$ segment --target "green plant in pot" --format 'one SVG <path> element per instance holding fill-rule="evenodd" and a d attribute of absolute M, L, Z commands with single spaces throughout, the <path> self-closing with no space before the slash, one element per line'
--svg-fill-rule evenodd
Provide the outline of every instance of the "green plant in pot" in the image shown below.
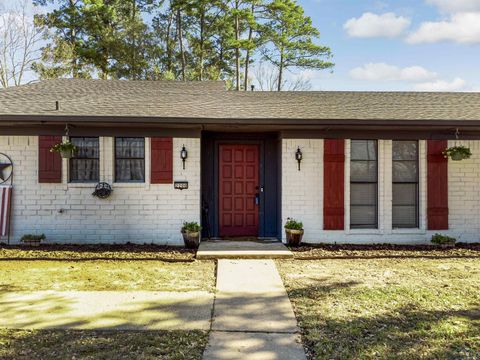
<path fill-rule="evenodd" d="M 286 235 L 287 244 L 290 246 L 299 246 L 302 240 L 304 233 L 303 227 L 303 223 L 291 218 L 287 218 L 287 221 L 284 226 Z"/>
<path fill-rule="evenodd" d="M 200 236 L 201 226 L 196 222 L 184 222 L 181 231 L 183 237 L 184 243 L 186 248 L 191 249 L 196 249 L 199 247 L 200 241 Z"/>
<path fill-rule="evenodd" d="M 76 151 L 76 147 L 72 142 L 68 141 L 64 141 L 53 146 L 50 150 L 51 152 L 55 152 L 60 153 L 61 157 L 64 158 L 68 158 L 66 159 L 72 158 L 75 151 Z"/>
<path fill-rule="evenodd" d="M 465 159 L 469 159 L 472 155 L 470 148 L 463 146 L 453 146 L 443 151 L 443 155 L 447 158 L 450 158 L 455 161 L 460 161 Z"/>
<path fill-rule="evenodd" d="M 23 245 L 37 247 L 41 244 L 42 241 L 46 239 L 46 237 L 44 234 L 38 235 L 30 234 L 26 234 L 25 236 L 24 234 L 20 240 L 20 241 Z"/>
<path fill-rule="evenodd" d="M 443 248 L 452 248 L 455 246 L 456 240 L 455 238 L 444 235 L 438 234 L 432 235 L 431 242 L 434 244 Z"/>

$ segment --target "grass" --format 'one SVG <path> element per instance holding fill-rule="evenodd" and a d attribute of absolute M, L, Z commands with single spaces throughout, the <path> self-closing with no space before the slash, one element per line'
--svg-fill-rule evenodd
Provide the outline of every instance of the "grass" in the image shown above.
<path fill-rule="evenodd" d="M 147 261 L 137 260 L 116 261 L 111 260 L 82 261 L 78 262 L 72 261 L 16 260 L 0 261 L 0 291 L 22 291 L 51 290 L 64 291 L 68 290 L 89 291 L 117 291 L 140 290 L 163 291 L 194 291 L 201 290 L 213 292 L 215 285 L 215 263 L 211 261 L 198 261 L 187 263 L 173 263 L 151 260 Z"/>
<path fill-rule="evenodd" d="M 406 258 L 404 259 L 306 260 L 278 261 L 277 265 L 283 278 L 302 330 L 304 343 L 311 359 L 480 359 L 480 259 L 438 259 Z"/>
<path fill-rule="evenodd" d="M 105 359 L 133 359 L 144 360 L 148 359 L 183 360 L 200 360 L 208 339 L 208 333 L 201 331 L 107 331 L 81 330 L 20 330 L 0 329 L 0 359 L 23 360 L 82 359 L 100 360 Z"/>

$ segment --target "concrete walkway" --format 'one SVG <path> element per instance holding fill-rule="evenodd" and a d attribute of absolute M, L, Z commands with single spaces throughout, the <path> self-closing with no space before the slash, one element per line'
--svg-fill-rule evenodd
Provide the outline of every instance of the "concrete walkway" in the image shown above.
<path fill-rule="evenodd" d="M 209 240 L 201 242 L 198 250 L 196 256 L 197 259 L 248 259 L 263 259 L 286 258 L 293 258 L 292 252 L 282 243 L 277 240 L 244 241 L 234 240 Z"/>
<path fill-rule="evenodd" d="M 295 316 L 281 279 L 273 260 L 219 260 L 217 274 L 217 288 L 211 334 L 207 348 L 204 354 L 204 360 L 239 359 L 284 360 L 297 359 L 304 360 L 306 357 L 302 346 Z"/>
<path fill-rule="evenodd" d="M 190 330 L 194 329 L 207 330 L 211 327 L 211 311 L 213 306 L 214 294 L 202 291 L 190 292 L 117 291 L 36 291 L 34 292 L 11 292 L 0 295 L 0 326 L 8 328 L 38 329 L 53 328 L 84 329 L 146 330 Z"/>

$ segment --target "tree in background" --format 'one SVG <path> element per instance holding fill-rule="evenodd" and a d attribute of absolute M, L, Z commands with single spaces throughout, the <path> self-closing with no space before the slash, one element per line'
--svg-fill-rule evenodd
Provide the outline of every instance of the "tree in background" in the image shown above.
<path fill-rule="evenodd" d="M 49 13 L 36 16 L 36 25 L 48 28 L 49 37 L 45 37 L 46 44 L 42 49 L 42 59 L 34 64 L 34 68 L 42 78 L 69 77 L 93 77 L 121 79 L 225 80 L 235 90 L 248 89 L 253 63 L 261 59 L 273 65 L 277 70 L 277 90 L 290 87 L 286 84 L 284 71 L 294 69 L 325 69 L 334 66 L 327 60 L 331 57 L 330 49 L 316 44 L 319 33 L 301 7 L 293 0 L 64 0 L 33 0 L 37 6 L 49 6 Z"/>
<path fill-rule="evenodd" d="M 268 19 L 265 29 L 265 35 L 268 39 L 269 44 L 262 49 L 262 58 L 274 65 L 278 70 L 277 90 L 281 91 L 284 85 L 284 73 L 288 68 L 311 69 L 319 70 L 331 68 L 335 65 L 328 60 L 332 57 L 331 50 L 327 47 L 318 45 L 313 42 L 320 36 L 319 31 L 312 24 L 311 18 L 304 15 L 304 9 L 292 0 L 275 0 L 267 5 Z"/>
<path fill-rule="evenodd" d="M 32 65 L 39 55 L 38 50 L 38 45 L 42 37 L 43 28 L 34 26 L 32 21 L 27 14 L 27 10 L 28 4 L 27 0 L 22 0 L 16 7 L 9 9 L 0 9 L 0 87 L 5 88 L 11 86 L 17 86 L 23 83 L 26 75 L 31 69 Z"/>

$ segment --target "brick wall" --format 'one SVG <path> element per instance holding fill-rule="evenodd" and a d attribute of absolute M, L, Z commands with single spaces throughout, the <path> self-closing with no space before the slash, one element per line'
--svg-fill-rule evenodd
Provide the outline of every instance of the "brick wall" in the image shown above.
<path fill-rule="evenodd" d="M 428 243 L 433 233 L 426 230 L 426 141 L 419 141 L 419 185 L 420 189 L 419 200 L 420 225 L 418 229 L 392 229 L 392 140 L 378 140 L 379 156 L 379 180 L 378 184 L 379 196 L 378 202 L 379 228 L 372 230 L 349 229 L 350 219 L 349 209 L 350 205 L 349 185 L 350 171 L 350 141 L 346 140 L 345 179 L 345 219 L 346 229 L 342 231 L 323 231 L 323 140 L 284 139 L 282 145 L 282 219 L 284 223 L 289 216 L 303 221 L 305 230 L 304 241 L 311 243 L 384 243 L 415 244 Z M 469 142 L 457 142 L 470 146 L 474 154 L 471 159 L 459 162 L 449 161 L 449 215 L 450 230 L 440 233 L 453 235 L 461 242 L 480 242 L 480 141 Z M 299 145 L 304 155 L 301 171 L 297 172 L 297 164 L 294 154 Z M 451 146 L 456 142 L 449 142 Z"/>
<path fill-rule="evenodd" d="M 189 180 L 189 189 L 181 191 L 173 189 L 173 184 L 150 184 L 150 141 L 146 138 L 146 182 L 142 184 L 113 184 L 113 194 L 107 199 L 101 200 L 91 195 L 93 191 L 93 184 L 69 184 L 67 178 L 68 160 L 63 160 L 63 184 L 38 184 L 38 136 L 0 136 L 0 152 L 4 152 L 12 158 L 15 168 L 14 178 L 13 229 L 13 241 L 17 242 L 24 233 L 45 233 L 49 242 L 76 243 L 122 243 L 128 241 L 138 243 L 152 243 L 176 245 L 183 244 L 180 229 L 183 221 L 200 221 L 200 139 L 191 139 L 175 138 L 173 144 L 174 180 Z M 113 158 L 113 138 L 100 138 L 100 180 L 112 184 L 114 175 Z M 179 152 L 184 143 L 189 152 L 185 170 L 183 170 Z"/>

